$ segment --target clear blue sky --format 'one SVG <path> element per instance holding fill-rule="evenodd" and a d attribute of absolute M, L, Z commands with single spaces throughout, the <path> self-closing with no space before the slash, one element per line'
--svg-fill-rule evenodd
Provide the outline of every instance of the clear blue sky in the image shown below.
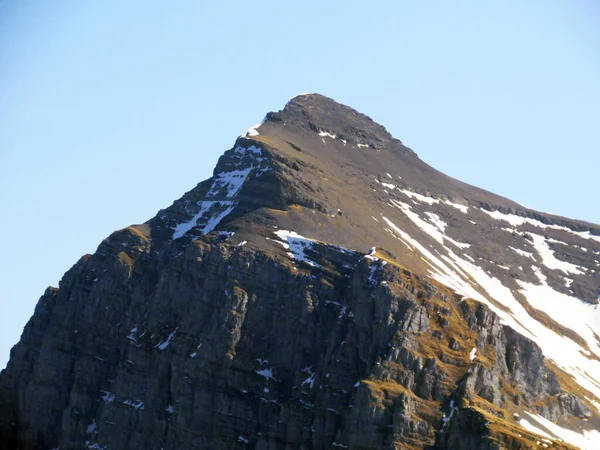
<path fill-rule="evenodd" d="M 209 175 L 219 155 L 233 145 L 235 138 L 299 92 L 320 92 L 371 116 L 433 166 L 454 177 L 508 197 L 539 210 L 600 223 L 600 4 L 595 0 L 429 1 L 307 1 L 298 2 L 108 1 L 104 2 L 0 0 L 0 367 L 4 367 L 10 347 L 15 344 L 38 299 L 48 285 L 56 286 L 63 273 L 83 254 L 94 252 L 100 241 L 116 229 L 145 221 Z"/>

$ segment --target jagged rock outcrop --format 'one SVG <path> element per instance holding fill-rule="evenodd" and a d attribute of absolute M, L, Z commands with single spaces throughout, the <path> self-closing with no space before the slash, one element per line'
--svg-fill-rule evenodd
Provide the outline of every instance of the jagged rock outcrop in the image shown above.
<path fill-rule="evenodd" d="M 0 378 L 0 448 L 107 448 L 246 448 L 461 449 L 538 448 L 538 442 L 556 448 L 591 447 L 598 434 L 600 354 L 595 318 L 599 287 L 600 231 L 598 226 L 539 213 L 438 173 L 368 117 L 318 94 L 294 97 L 282 111 L 270 114 L 221 157 L 213 175 L 145 223 L 115 232 L 65 274 L 58 287 L 46 290 Z"/>

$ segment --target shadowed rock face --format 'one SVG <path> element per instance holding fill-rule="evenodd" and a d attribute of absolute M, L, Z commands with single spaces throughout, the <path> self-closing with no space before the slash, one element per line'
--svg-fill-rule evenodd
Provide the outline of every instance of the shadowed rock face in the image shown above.
<path fill-rule="evenodd" d="M 537 448 L 541 438 L 552 440 L 552 448 L 571 448 L 568 440 L 543 425 L 544 418 L 584 436 L 598 428 L 599 362 L 597 308 L 600 279 L 600 231 L 597 226 L 529 210 L 511 201 L 453 179 L 432 168 L 370 118 L 319 94 L 294 97 L 282 111 L 268 114 L 264 123 L 241 138 L 220 158 L 213 175 L 145 223 L 117 231 L 100 244 L 95 254 L 82 257 L 55 287 L 45 292 L 0 378 L 0 448 L 107 448 L 297 449 L 322 448 L 437 448 L 462 449 Z"/>

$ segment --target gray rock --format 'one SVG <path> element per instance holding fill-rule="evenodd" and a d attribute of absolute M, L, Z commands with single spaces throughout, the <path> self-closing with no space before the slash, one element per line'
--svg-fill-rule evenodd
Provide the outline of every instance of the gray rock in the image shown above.
<path fill-rule="evenodd" d="M 430 278 L 430 264 L 412 247 L 384 227 L 384 214 L 438 253 L 444 249 L 404 217 L 376 187 L 381 174 L 403 188 L 460 204 L 478 212 L 476 229 L 461 211 L 442 202 L 411 205 L 412 211 L 424 217 L 433 210 L 447 225 L 453 238 L 470 242 L 464 253 L 515 291 L 514 270 L 526 259 L 507 247 L 529 248 L 526 234 L 498 232 L 493 219 L 476 209 L 480 206 L 596 234 L 595 226 L 524 210 L 513 202 L 452 179 L 432 169 L 371 119 L 319 95 L 294 98 L 282 112 L 269 114 L 257 138 L 243 137 L 220 158 L 213 175 L 146 223 L 115 232 L 66 272 L 58 287 L 45 291 L 0 377 L 0 449 L 77 448 L 209 448 L 213 449 L 408 448 L 526 448 L 527 442 L 502 429 L 507 424 L 517 428 L 511 413 L 521 407 L 562 423 L 598 417 L 579 393 L 568 391 L 537 345 L 508 327 L 485 305 L 464 299 Z M 599 277 L 578 276 L 577 287 L 586 301 L 594 303 Z M 315 240 L 296 243 L 300 248 L 285 248 L 273 231 L 290 230 Z M 591 261 L 573 248 L 555 251 L 558 258 L 591 267 Z M 244 184 L 233 196 L 221 173 L 245 172 Z M 533 282 L 537 278 L 528 265 L 518 279 Z M 565 284 L 548 272 L 550 285 Z M 487 426 L 491 415 L 498 421 L 496 429 Z M 474 346 L 478 356 L 472 362 L 468 354 Z M 599 247 L 590 240 L 588 256 Z M 377 256 L 364 256 L 376 244 Z M 248 149 L 260 146 L 260 154 Z"/>

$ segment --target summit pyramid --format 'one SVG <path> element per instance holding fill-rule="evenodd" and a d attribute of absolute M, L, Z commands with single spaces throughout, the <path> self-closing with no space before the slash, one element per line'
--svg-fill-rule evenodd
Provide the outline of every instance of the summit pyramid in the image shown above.
<path fill-rule="evenodd" d="M 534 211 L 510 200 L 449 177 L 423 162 L 417 154 L 365 115 L 319 94 L 304 94 L 291 99 L 281 111 L 268 113 L 262 123 L 252 128 L 221 156 L 212 175 L 145 223 L 118 230 L 102 242 L 94 254 L 84 256 L 63 276 L 58 288 L 47 288 L 0 378 L 0 449 L 80 448 L 103 449 L 143 448 L 254 449 L 459 449 L 600 448 L 600 226 Z"/>

